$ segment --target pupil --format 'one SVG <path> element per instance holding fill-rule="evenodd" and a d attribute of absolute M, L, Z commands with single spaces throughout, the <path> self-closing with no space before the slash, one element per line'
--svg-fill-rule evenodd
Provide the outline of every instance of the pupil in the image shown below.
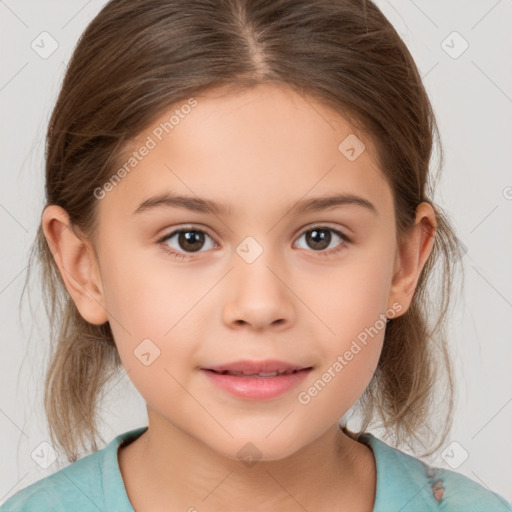
<path fill-rule="evenodd" d="M 331 234 L 329 230 L 314 229 L 308 232 L 311 234 L 312 244 L 311 242 L 310 246 L 315 249 L 324 249 L 329 246 L 331 239 Z"/>
<path fill-rule="evenodd" d="M 194 252 L 200 249 L 204 242 L 204 238 L 202 234 L 196 231 L 182 231 L 179 236 L 179 243 L 182 248 L 187 249 L 187 243 L 188 245 L 188 249 Z"/>

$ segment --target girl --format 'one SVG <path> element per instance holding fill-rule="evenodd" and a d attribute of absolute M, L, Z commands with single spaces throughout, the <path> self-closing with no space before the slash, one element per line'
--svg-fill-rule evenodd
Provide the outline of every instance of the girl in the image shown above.
<path fill-rule="evenodd" d="M 413 59 L 394 29 L 373 2 L 356 0 L 200 0 L 111 0 L 88 26 L 72 57 L 47 133 L 46 202 L 36 243 L 57 340 L 47 377 L 45 403 L 54 445 L 62 447 L 72 464 L 20 491 L 4 504 L 2 511 L 88 510 L 121 511 L 270 511 L 510 511 L 504 499 L 454 471 L 436 469 L 382 441 L 366 430 L 378 418 L 397 444 L 441 447 L 450 429 L 453 382 L 443 326 L 460 247 L 449 222 L 433 201 L 428 172 L 434 137 L 438 134 L 433 112 Z M 122 365 L 147 404 L 148 425 L 119 435 L 100 451 L 96 445 L 96 408 L 103 385 Z M 346 416 L 353 407 L 362 414 L 362 426 L 356 433 L 347 427 Z M 433 411 L 448 404 L 440 436 L 434 436 Z M 440 275 L 440 299 L 429 295 L 427 284 Z M 447 398 L 437 394 L 436 378 L 447 391 Z M 79 458 L 89 442 L 94 453 Z"/>

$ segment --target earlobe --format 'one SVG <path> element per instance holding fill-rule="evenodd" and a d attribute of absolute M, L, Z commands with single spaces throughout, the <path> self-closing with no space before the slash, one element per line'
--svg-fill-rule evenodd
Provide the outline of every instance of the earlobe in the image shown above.
<path fill-rule="evenodd" d="M 435 230 L 437 225 L 435 211 L 429 203 L 424 202 L 417 206 L 415 222 L 403 239 L 398 249 L 394 276 L 393 277 L 390 295 L 390 303 L 398 302 L 403 306 L 402 314 L 406 312 L 410 305 L 422 270 L 432 250 L 435 238 Z"/>
<path fill-rule="evenodd" d="M 75 233 L 70 223 L 68 214 L 64 209 L 56 205 L 50 205 L 45 208 L 41 218 L 43 231 L 66 288 L 83 318 L 91 324 L 100 325 L 108 321 L 100 275 L 94 253 L 89 243 Z"/>

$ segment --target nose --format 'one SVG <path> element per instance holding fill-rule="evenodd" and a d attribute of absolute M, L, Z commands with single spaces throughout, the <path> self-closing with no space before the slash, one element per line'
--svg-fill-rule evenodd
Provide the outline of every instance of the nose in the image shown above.
<path fill-rule="evenodd" d="M 295 322 L 295 308 L 291 283 L 287 283 L 287 274 L 265 250 L 262 255 L 255 261 L 249 263 L 240 258 L 235 261 L 235 267 L 228 278 L 227 296 L 223 309 L 223 322 L 233 329 L 248 328 L 259 331 L 271 328 L 275 330 L 284 330 Z"/>

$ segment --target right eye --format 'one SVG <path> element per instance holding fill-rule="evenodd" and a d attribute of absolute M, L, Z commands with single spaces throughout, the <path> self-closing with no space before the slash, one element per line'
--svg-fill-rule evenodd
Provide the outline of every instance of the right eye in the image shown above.
<path fill-rule="evenodd" d="M 210 239 L 213 243 L 213 248 L 217 246 L 217 245 L 209 235 L 203 230 L 192 227 L 183 227 L 172 232 L 164 236 L 157 241 L 168 254 L 170 254 L 176 258 L 190 258 L 193 253 L 199 252 L 205 243 L 205 238 Z"/>

